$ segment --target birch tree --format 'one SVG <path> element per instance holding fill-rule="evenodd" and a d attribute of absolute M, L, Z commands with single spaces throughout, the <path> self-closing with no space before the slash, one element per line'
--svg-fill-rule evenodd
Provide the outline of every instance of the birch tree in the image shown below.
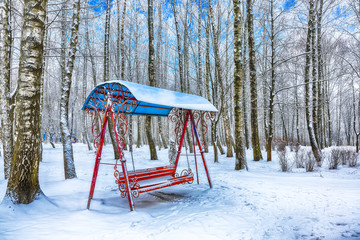
<path fill-rule="evenodd" d="M 257 83 L 256 72 L 255 49 L 254 33 L 253 12 L 253 0 L 247 0 L 246 4 L 247 10 L 248 37 L 249 55 L 250 84 L 251 106 L 251 135 L 252 145 L 253 151 L 254 161 L 259 161 L 262 157 L 260 148 L 258 128 L 257 99 Z"/>
<path fill-rule="evenodd" d="M 242 54 L 242 27 L 240 6 L 241 4 L 240 0 L 233 0 L 234 14 L 234 62 L 235 66 L 234 75 L 234 96 L 235 128 L 235 170 L 240 170 L 246 168 L 246 158 L 245 145 L 243 133 L 244 126 L 243 125 L 243 113 L 241 107 L 241 102 L 243 91 L 243 73 Z"/>
<path fill-rule="evenodd" d="M 75 164 L 74 163 L 72 142 L 71 137 L 71 133 L 69 127 L 69 104 L 70 92 L 72 81 L 72 77 L 77 49 L 78 37 L 79 22 L 80 6 L 80 0 L 76 0 L 73 5 L 73 12 L 70 42 L 68 56 L 65 66 L 64 78 L 62 80 L 61 90 L 60 111 L 60 121 L 61 135 L 63 147 L 64 167 L 65 179 L 69 179 L 76 178 Z"/>
<path fill-rule="evenodd" d="M 23 23 L 21 35 L 20 57 L 18 79 L 18 85 L 19 91 L 16 100 L 15 115 L 16 123 L 15 127 L 16 137 L 16 141 L 14 147 L 14 153 L 9 180 L 7 186 L 5 201 L 8 200 L 16 204 L 27 204 L 33 201 L 41 192 L 38 175 L 39 171 L 39 163 L 42 157 L 41 148 L 40 123 L 40 91 L 42 70 L 43 58 L 43 45 L 45 29 L 46 10 L 47 0 L 28 0 L 24 2 L 23 19 Z"/>
<path fill-rule="evenodd" d="M 105 24 L 104 35 L 104 52 L 103 50 L 104 55 L 103 62 L 104 66 L 103 73 L 103 81 L 105 82 L 110 80 L 110 33 L 111 5 L 111 0 L 106 0 Z M 112 121 L 108 121 L 108 127 L 112 144 L 114 153 L 114 158 L 119 160 L 120 156 L 117 146 L 115 134 L 113 125 Z"/>
<path fill-rule="evenodd" d="M 270 84 L 269 107 L 268 116 L 269 114 L 268 129 L 268 136 L 266 145 L 267 157 L 267 161 L 271 161 L 272 159 L 272 153 L 271 155 L 272 147 L 273 132 L 274 116 L 274 104 L 275 92 L 274 94 L 275 86 L 275 77 L 276 79 L 275 70 L 275 37 L 274 26 L 275 22 L 274 15 L 274 4 L 273 0 L 270 0 L 270 30 L 271 52 L 271 75 Z"/>
<path fill-rule="evenodd" d="M 310 71 L 310 67 L 311 41 L 313 32 L 314 24 L 314 0 L 309 0 L 310 5 L 309 7 L 308 26 L 306 43 L 305 52 L 307 53 L 305 59 L 305 80 L 304 78 L 305 86 L 305 103 L 306 119 L 308 132 L 311 146 L 314 156 L 317 162 L 320 163 L 322 158 L 321 155 L 316 139 L 310 112 L 310 104 L 311 100 L 309 88 L 310 88 L 310 77 L 309 75 Z"/>
<path fill-rule="evenodd" d="M 150 86 L 155 86 L 155 65 L 154 67 L 155 60 L 154 39 L 154 27 L 153 6 L 153 0 L 148 0 L 148 24 L 149 46 L 148 67 L 148 77 Z M 150 116 L 146 116 L 145 124 L 145 128 L 147 140 L 149 145 L 150 155 L 151 160 L 156 160 L 158 159 L 157 154 L 155 143 L 152 136 L 151 131 L 151 118 Z"/>
<path fill-rule="evenodd" d="M 180 91 L 183 92 L 184 92 L 184 87 L 185 83 L 184 79 L 183 60 L 183 51 L 181 46 L 182 40 L 181 42 L 180 32 L 179 19 L 178 21 L 177 11 L 176 7 L 175 0 L 172 0 L 171 3 L 174 16 L 175 26 L 176 32 L 177 46 L 178 62 L 180 81 Z"/>
<path fill-rule="evenodd" d="M 10 103 L 10 50 L 11 40 L 9 20 L 9 0 L 0 1 L 0 67 L 0 93 L 1 101 L 0 105 L 1 111 L 1 121 L 3 153 L 4 167 L 4 174 L 5 180 L 9 178 L 11 164 L 13 157 L 13 131 L 11 118 Z"/>

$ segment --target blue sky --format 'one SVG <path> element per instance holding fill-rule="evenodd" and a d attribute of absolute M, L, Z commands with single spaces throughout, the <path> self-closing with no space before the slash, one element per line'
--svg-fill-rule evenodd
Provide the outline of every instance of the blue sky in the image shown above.
<path fill-rule="evenodd" d="M 92 10 L 96 13 L 100 13 L 105 10 L 106 10 L 106 0 L 89 0 L 89 2 L 88 3 Z M 112 4 L 113 1 L 114 0 L 110 0 Z M 93 7 L 90 6 L 95 6 Z"/>
<path fill-rule="evenodd" d="M 296 3 L 296 0 L 286 0 L 284 6 L 285 9 L 288 9 L 294 7 Z"/>

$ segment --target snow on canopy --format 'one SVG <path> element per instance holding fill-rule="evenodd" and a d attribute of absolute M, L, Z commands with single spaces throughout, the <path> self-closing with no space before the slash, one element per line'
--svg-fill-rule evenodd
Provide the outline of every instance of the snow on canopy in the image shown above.
<path fill-rule="evenodd" d="M 89 95 L 84 104 L 82 110 L 92 110 L 105 111 L 106 99 L 107 94 L 111 94 L 113 102 L 121 103 L 127 98 L 127 102 L 122 109 L 118 109 L 121 104 L 115 105 L 115 111 L 126 111 L 123 109 L 132 109 L 126 112 L 130 114 L 157 116 L 167 116 L 173 108 L 177 108 L 211 112 L 217 112 L 218 110 L 205 98 L 195 95 L 178 92 L 149 86 L 121 80 L 112 80 L 114 81 L 109 81 L 98 84 Z M 136 106 L 131 108 L 130 105 Z"/>

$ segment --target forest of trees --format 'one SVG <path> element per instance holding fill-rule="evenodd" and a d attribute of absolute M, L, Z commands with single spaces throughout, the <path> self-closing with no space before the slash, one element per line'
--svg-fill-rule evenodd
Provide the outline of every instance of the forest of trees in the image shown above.
<path fill-rule="evenodd" d="M 104 81 L 119 79 L 202 96 L 209 100 L 219 111 L 209 125 L 208 144 L 214 151 L 214 161 L 218 162 L 218 154 L 225 154 L 229 157 L 235 157 L 235 169 L 246 169 L 246 160 L 271 160 L 275 142 L 296 143 L 303 145 L 311 145 L 314 156 L 318 163 L 322 161 L 321 149 L 335 145 L 352 145 L 359 149 L 360 115 L 360 0 L 217 0 L 170 0 L 164 1 L 122 0 L 92 0 L 88 1 L 72 0 L 1 0 L 0 5 L 0 45 L 1 141 L 3 149 L 5 179 L 9 179 L 6 197 L 16 203 L 30 203 L 41 191 L 38 180 L 38 167 L 41 160 L 41 141 L 63 142 L 65 178 L 76 178 L 71 139 L 75 137 L 90 146 L 91 132 L 85 113 L 81 108 L 87 96 L 96 85 Z M 129 147 L 151 144 L 151 159 L 157 159 L 156 149 L 167 147 L 169 132 L 167 119 L 144 117 L 129 117 L 130 131 L 128 138 Z M 245 158 L 245 148 L 252 148 L 254 159 Z M 113 137 L 109 136 L 106 141 L 111 144 Z M 261 150 L 266 150 L 266 155 L 262 154 Z"/>

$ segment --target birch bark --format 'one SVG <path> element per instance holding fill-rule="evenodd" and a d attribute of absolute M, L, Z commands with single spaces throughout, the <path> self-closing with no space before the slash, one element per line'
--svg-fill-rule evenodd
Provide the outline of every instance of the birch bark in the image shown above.
<path fill-rule="evenodd" d="M 150 86 L 155 86 L 155 73 L 154 64 L 155 60 L 154 41 L 154 32 L 153 11 L 153 0 L 148 0 L 148 23 L 149 45 L 149 55 L 148 68 L 148 72 L 149 82 Z M 157 160 L 158 158 L 154 140 L 153 139 L 151 131 L 151 118 L 150 116 L 146 116 L 145 124 L 146 134 L 147 140 L 149 145 L 150 155 L 151 160 Z"/>
<path fill-rule="evenodd" d="M 243 77 L 242 50 L 242 44 L 243 46 L 242 37 L 242 28 L 241 15 L 240 4 L 241 4 L 239 0 L 233 0 L 234 14 L 234 61 L 235 65 L 234 76 L 234 101 L 235 123 L 235 170 L 240 170 L 246 168 L 246 157 L 244 136 L 243 113 L 241 109 L 241 103 L 243 91 L 243 82 L 242 75 Z"/>
<path fill-rule="evenodd" d="M 310 66 L 311 42 L 314 25 L 314 20 L 313 22 L 314 14 L 314 0 L 310 0 L 309 16 L 308 21 L 308 29 L 307 34 L 306 47 L 305 51 L 307 54 L 306 53 L 305 64 L 305 80 L 304 78 L 305 86 L 305 107 L 307 127 L 311 146 L 314 156 L 319 165 L 320 161 L 321 163 L 322 157 L 315 136 L 310 110 L 310 104 L 311 100 L 309 88 L 310 88 L 310 75 L 309 77 L 310 70 Z"/>
<path fill-rule="evenodd" d="M 63 147 L 64 167 L 65 179 L 69 179 L 76 178 L 75 163 L 74 164 L 73 151 L 71 137 L 71 133 L 69 127 L 69 103 L 70 93 L 72 81 L 72 77 L 77 49 L 78 37 L 79 22 L 80 4 L 80 0 L 76 0 L 78 1 L 74 2 L 73 9 L 72 25 L 71 30 L 70 43 L 67 61 L 65 64 L 65 68 L 64 77 L 62 80 L 61 96 L 60 105 L 60 123 L 61 135 Z"/>
<path fill-rule="evenodd" d="M 249 58 L 250 82 L 251 106 L 251 135 L 252 145 L 253 151 L 254 161 L 259 161 L 262 157 L 259 140 L 258 125 L 258 118 L 257 109 L 258 111 L 257 102 L 257 85 L 256 70 L 255 49 L 254 34 L 253 11 L 253 0 L 247 0 L 247 12 L 248 34 Z"/>
<path fill-rule="evenodd" d="M 5 179 L 9 179 L 11 163 L 13 158 L 13 131 L 11 118 L 10 103 L 10 52 L 11 40 L 9 20 L 9 0 L 4 1 L 0 1 L 0 64 L 0 94 L 1 100 L 0 107 L 1 111 L 2 135 L 3 155 L 4 165 L 4 175 Z"/>
<path fill-rule="evenodd" d="M 39 163 L 41 159 L 40 112 L 40 92 L 43 58 L 43 45 L 45 28 L 46 10 L 47 0 L 29 0 L 24 2 L 23 23 L 21 37 L 20 56 L 18 82 L 18 93 L 16 99 L 15 115 L 16 123 L 16 141 L 14 147 L 14 155 L 9 179 L 6 192 L 5 201 L 8 199 L 16 204 L 27 204 L 33 201 L 41 192 L 38 176 L 39 170 Z"/>

